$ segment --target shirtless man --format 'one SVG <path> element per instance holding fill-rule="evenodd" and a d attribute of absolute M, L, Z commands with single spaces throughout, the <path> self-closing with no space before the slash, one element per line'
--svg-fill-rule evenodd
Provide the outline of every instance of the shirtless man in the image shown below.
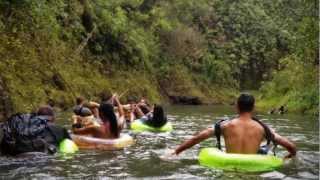
<path fill-rule="evenodd" d="M 265 131 L 261 124 L 256 121 L 252 119 L 252 114 L 254 107 L 255 100 L 253 96 L 248 94 L 241 94 L 237 101 L 237 109 L 240 117 L 234 119 L 230 121 L 224 121 L 221 125 L 221 129 L 225 142 L 226 149 L 227 153 L 250 154 L 255 154 L 259 151 L 260 145 L 265 138 Z M 178 155 L 183 151 L 201 142 L 202 141 L 214 136 L 215 127 L 211 127 L 204 130 L 195 136 L 190 139 L 186 141 L 181 145 L 176 148 L 173 154 Z M 274 137 L 274 141 L 278 144 L 284 147 L 290 153 L 284 157 L 286 158 L 290 158 L 296 155 L 296 148 L 294 144 L 287 139 L 272 131 Z"/>

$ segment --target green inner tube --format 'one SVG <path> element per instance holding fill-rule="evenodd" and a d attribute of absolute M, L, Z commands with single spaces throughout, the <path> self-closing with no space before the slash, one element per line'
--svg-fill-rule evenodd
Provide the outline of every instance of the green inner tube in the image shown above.
<path fill-rule="evenodd" d="M 269 155 L 246 154 L 235 154 L 227 153 L 223 152 L 218 149 L 214 148 L 204 148 L 200 151 L 198 159 L 201 165 L 206 166 L 212 168 L 232 171 L 247 172 L 261 172 L 272 171 L 279 168 L 283 166 L 283 160 L 275 156 Z"/>
<path fill-rule="evenodd" d="M 151 131 L 152 132 L 169 132 L 173 130 L 172 124 L 169 122 L 166 123 L 166 124 L 159 128 L 152 127 L 147 125 L 143 123 L 139 120 L 135 120 L 135 121 L 131 123 L 131 129 L 135 132 Z"/>
<path fill-rule="evenodd" d="M 78 147 L 72 140 L 68 139 L 64 139 L 64 140 L 60 142 L 59 147 L 59 152 L 64 153 L 74 153 L 78 151 L 79 149 Z"/>

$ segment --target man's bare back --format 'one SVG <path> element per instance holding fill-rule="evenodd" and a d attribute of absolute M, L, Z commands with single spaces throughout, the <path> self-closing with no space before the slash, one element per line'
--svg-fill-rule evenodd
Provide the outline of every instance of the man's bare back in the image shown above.
<path fill-rule="evenodd" d="M 242 118 L 237 118 L 230 121 L 227 121 L 221 125 L 222 130 L 222 134 L 224 138 L 225 142 L 226 150 L 229 153 L 252 154 L 256 154 L 258 151 L 260 147 L 261 142 L 264 140 L 264 129 L 261 125 L 250 118 L 246 119 Z"/>
<path fill-rule="evenodd" d="M 259 123 L 255 120 L 252 119 L 254 106 L 255 101 L 253 96 L 249 94 L 241 94 L 237 100 L 237 110 L 240 117 L 230 121 L 226 121 L 222 122 L 221 126 L 222 134 L 224 138 L 225 142 L 226 150 L 228 153 L 247 154 L 257 154 L 261 144 L 267 134 L 264 127 Z M 216 128 L 211 127 L 202 131 L 196 135 L 189 139 L 184 142 L 174 150 L 173 154 L 179 155 L 183 151 L 213 136 Z M 286 158 L 290 158 L 296 155 L 296 146 L 286 138 L 281 136 L 274 131 L 270 129 L 268 129 L 272 132 L 267 133 L 273 135 L 273 141 L 286 149 L 290 153 L 284 157 Z"/>

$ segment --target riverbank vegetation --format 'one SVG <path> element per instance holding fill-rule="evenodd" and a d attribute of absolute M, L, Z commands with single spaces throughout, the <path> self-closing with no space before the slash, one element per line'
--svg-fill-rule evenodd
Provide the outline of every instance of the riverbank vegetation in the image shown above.
<path fill-rule="evenodd" d="M 271 107 L 286 105 L 291 111 L 316 112 L 319 103 L 318 88 L 318 14 L 317 1 L 291 0 L 272 0 L 268 1 L 248 0 L 235 1 L 187 0 L 67 0 L 46 1 L 26 0 L 0 0 L 0 78 L 1 100 L 0 111 L 5 112 L 28 111 L 40 104 L 52 99 L 60 107 L 70 107 L 75 96 L 82 95 L 94 100 L 102 91 L 125 92 L 124 101 L 129 95 L 146 97 L 155 102 L 169 102 L 180 97 L 195 97 L 200 103 L 231 103 L 240 90 L 258 90 L 259 107 Z"/>

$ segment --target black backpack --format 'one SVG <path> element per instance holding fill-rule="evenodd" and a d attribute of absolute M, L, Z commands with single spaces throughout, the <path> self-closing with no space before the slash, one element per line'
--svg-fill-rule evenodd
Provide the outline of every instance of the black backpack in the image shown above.
<path fill-rule="evenodd" d="M 10 117 L 7 121 L 2 124 L 3 134 L 3 138 L 1 144 L 1 150 L 3 154 L 16 155 L 21 153 L 30 152 L 43 152 L 52 154 L 56 152 L 56 147 L 58 143 L 57 139 L 50 129 L 48 123 L 47 116 L 38 116 L 35 114 L 15 114 Z"/>
<path fill-rule="evenodd" d="M 265 133 L 265 137 L 267 141 L 267 143 L 261 147 L 258 153 L 261 154 L 265 154 L 267 153 L 265 149 L 266 147 L 268 152 L 268 148 L 271 143 L 272 142 L 274 146 L 273 151 L 274 156 L 276 154 L 275 151 L 277 144 L 274 139 L 274 134 L 273 134 L 268 126 L 259 120 L 255 117 L 252 117 L 252 119 L 260 124 L 264 129 Z M 221 123 L 225 121 L 231 120 L 227 119 L 222 119 L 224 120 L 219 120 L 214 126 L 214 134 L 217 140 L 217 148 L 221 150 Z"/>

